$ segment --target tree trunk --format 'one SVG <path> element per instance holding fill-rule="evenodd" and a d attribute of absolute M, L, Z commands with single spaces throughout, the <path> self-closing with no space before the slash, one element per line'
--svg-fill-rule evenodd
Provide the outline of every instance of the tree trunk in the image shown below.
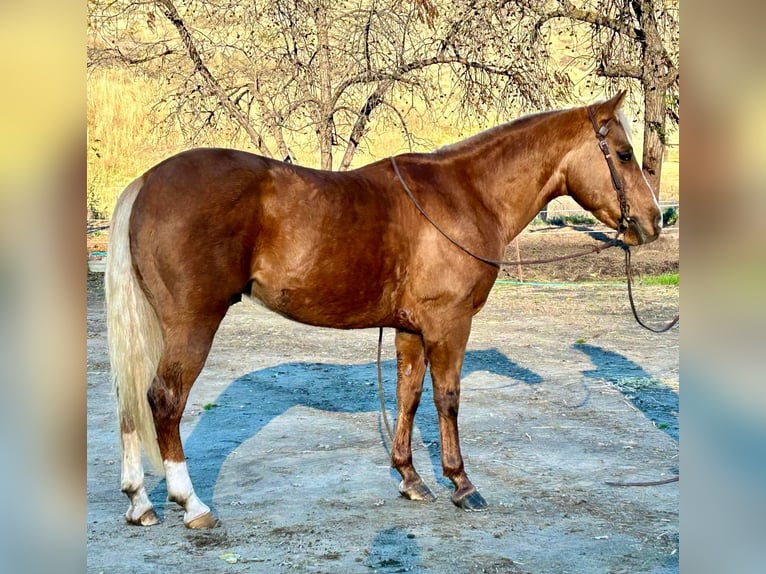
<path fill-rule="evenodd" d="M 364 105 L 360 110 L 354 125 L 351 131 L 347 147 L 338 170 L 343 171 L 347 170 L 352 160 L 361 139 L 365 133 L 373 111 L 384 101 L 384 95 L 393 85 L 393 80 L 387 80 L 380 83 L 374 91 L 367 99 Z"/>
<path fill-rule="evenodd" d="M 632 0 L 632 6 L 640 25 L 639 39 L 642 43 L 643 65 L 641 82 L 644 94 L 644 131 L 642 169 L 658 200 L 660 196 L 660 186 L 665 147 L 665 135 L 667 108 L 665 99 L 667 90 L 672 81 L 674 70 L 669 69 L 665 59 L 664 49 L 655 18 L 653 6 L 651 0 Z"/>
<path fill-rule="evenodd" d="M 318 63 L 320 99 L 322 103 L 317 124 L 317 133 L 320 151 L 321 163 L 321 168 L 325 170 L 333 170 L 332 148 L 333 140 L 333 112 L 335 103 L 332 99 L 331 66 L 329 44 L 329 25 L 326 18 L 325 4 L 321 3 L 316 9 L 316 16 L 318 51 L 317 55 Z"/>
<path fill-rule="evenodd" d="M 646 78 L 643 83 L 644 99 L 644 127 L 643 148 L 642 169 L 658 200 L 660 196 L 660 186 L 665 147 L 664 136 L 666 108 L 665 97 L 665 91 L 654 85 L 646 85 Z"/>

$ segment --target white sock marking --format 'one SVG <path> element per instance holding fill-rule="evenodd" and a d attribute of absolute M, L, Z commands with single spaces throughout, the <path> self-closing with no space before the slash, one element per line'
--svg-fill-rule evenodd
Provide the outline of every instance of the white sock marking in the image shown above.
<path fill-rule="evenodd" d="M 184 521 L 186 524 L 195 518 L 204 514 L 210 512 L 210 508 L 206 505 L 198 498 L 194 491 L 187 467 L 186 462 L 176 462 L 165 460 L 164 463 L 166 474 L 166 479 L 168 494 L 169 498 L 176 500 L 185 508 Z"/>

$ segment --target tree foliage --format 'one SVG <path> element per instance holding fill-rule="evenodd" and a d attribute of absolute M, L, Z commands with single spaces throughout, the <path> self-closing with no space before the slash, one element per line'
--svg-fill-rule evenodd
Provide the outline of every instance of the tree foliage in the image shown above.
<path fill-rule="evenodd" d="M 397 132 L 408 146 L 415 147 L 426 134 L 414 132 L 410 125 L 414 117 L 442 113 L 445 105 L 451 106 L 455 120 L 501 121 L 520 113 L 571 103 L 576 88 L 571 64 L 561 65 L 559 35 L 567 33 L 574 58 L 592 92 L 599 95 L 627 87 L 635 110 L 642 112 L 644 125 L 644 171 L 657 190 L 667 133 L 679 122 L 678 0 L 105 0 L 90 0 L 89 66 L 129 66 L 163 78 L 166 88 L 161 97 L 170 125 L 182 130 L 191 145 L 213 130 L 234 129 L 246 133 L 254 150 L 276 158 L 294 157 L 293 142 L 311 137 L 318 162 L 302 156 L 297 160 L 330 169 L 346 169 L 371 130 Z"/>
<path fill-rule="evenodd" d="M 571 83 L 566 75 L 552 72 L 545 58 L 535 57 L 526 39 L 534 32 L 535 21 L 520 3 L 473 0 L 438 1 L 374 0 L 269 0 L 245 2 L 238 0 L 93 0 L 90 5 L 89 66 L 121 65 L 135 67 L 166 78 L 165 102 L 172 105 L 169 120 L 183 130 L 192 144 L 202 132 L 232 125 L 246 133 L 253 147 L 262 154 L 282 158 L 293 155 L 290 144 L 296 133 L 313 136 L 323 169 L 346 169 L 372 126 L 399 132 L 410 147 L 418 142 L 408 123 L 413 114 L 434 112 L 446 95 L 457 108 L 457 118 L 506 118 L 522 111 L 544 109 L 567 99 Z"/>

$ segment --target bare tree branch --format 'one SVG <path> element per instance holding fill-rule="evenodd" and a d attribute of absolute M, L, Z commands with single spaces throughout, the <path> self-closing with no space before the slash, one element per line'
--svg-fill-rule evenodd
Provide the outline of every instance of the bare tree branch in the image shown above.
<path fill-rule="evenodd" d="M 392 80 L 387 80 L 380 83 L 367 99 L 364 105 L 359 111 L 349 137 L 347 147 L 339 167 L 339 171 L 345 171 L 349 167 L 358 146 L 365 132 L 371 116 L 373 112 L 383 101 L 384 94 L 391 89 L 394 83 Z"/>
<path fill-rule="evenodd" d="M 440 54 L 435 56 L 407 62 L 395 68 L 380 70 L 369 70 L 348 78 L 338 85 L 333 94 L 333 101 L 337 101 L 349 87 L 358 84 L 365 84 L 378 81 L 400 81 L 410 72 L 423 70 L 433 66 L 455 64 L 465 67 L 483 71 L 496 76 L 501 76 L 513 80 L 520 80 L 519 74 L 510 68 L 505 68 L 478 61 L 474 61 L 455 55 Z"/>
<path fill-rule="evenodd" d="M 540 27 L 551 20 L 560 19 L 566 19 L 596 26 L 602 28 L 607 28 L 631 38 L 636 39 L 640 32 L 623 21 L 611 18 L 604 14 L 597 12 L 575 7 L 569 0 L 559 0 L 559 8 L 545 12 L 540 14 L 536 28 Z"/>
<path fill-rule="evenodd" d="M 155 0 L 164 14 L 177 30 L 182 41 L 187 50 L 188 54 L 194 65 L 194 72 L 199 73 L 216 96 L 220 104 L 247 133 L 251 141 L 261 153 L 272 157 L 271 152 L 261 136 L 244 116 L 242 112 L 230 99 L 203 61 L 196 46 L 189 30 L 180 16 L 172 0 Z"/>
<path fill-rule="evenodd" d="M 600 63 L 596 72 L 599 76 L 614 78 L 632 78 L 640 80 L 642 77 L 642 69 L 641 67 L 623 63 L 608 63 L 603 60 Z"/>

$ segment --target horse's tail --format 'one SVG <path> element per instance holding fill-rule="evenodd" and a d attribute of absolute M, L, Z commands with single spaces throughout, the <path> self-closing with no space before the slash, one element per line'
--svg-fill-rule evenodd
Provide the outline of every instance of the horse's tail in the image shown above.
<path fill-rule="evenodd" d="M 107 334 L 113 385 L 117 396 L 119 421 L 122 429 L 135 429 L 151 464 L 164 475 L 162 460 L 157 441 L 155 425 L 147 396 L 147 392 L 155 377 L 163 345 L 161 328 L 156 314 L 137 279 L 133 268 L 129 237 L 129 222 L 134 202 L 143 185 L 143 176 L 129 184 L 119 197 L 112 217 L 105 277 L 105 286 L 107 317 Z"/>

